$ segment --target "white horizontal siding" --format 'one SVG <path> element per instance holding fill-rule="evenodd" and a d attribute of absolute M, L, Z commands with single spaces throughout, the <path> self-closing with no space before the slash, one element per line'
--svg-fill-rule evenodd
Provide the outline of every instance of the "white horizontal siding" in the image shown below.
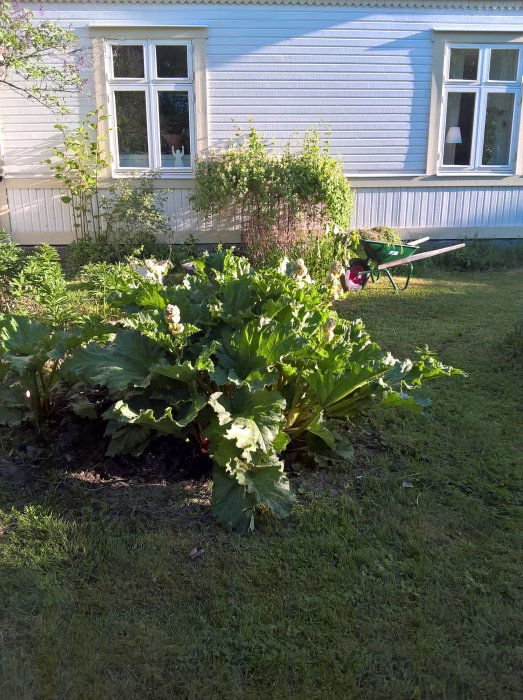
<path fill-rule="evenodd" d="M 208 102 L 211 145 L 220 146 L 235 132 L 230 119 L 251 116 L 258 128 L 281 144 L 297 129 L 324 122 L 332 126 L 332 152 L 341 157 L 346 173 L 421 173 L 425 170 L 432 61 L 431 28 L 437 24 L 485 24 L 510 25 L 521 19 L 515 11 L 491 11 L 483 14 L 477 11 L 433 9 L 393 9 L 329 6 L 279 6 L 191 4 L 156 5 L 124 4 L 111 5 L 86 2 L 82 4 L 54 4 L 45 6 L 45 18 L 62 21 L 80 30 L 90 23 L 103 21 L 133 25 L 206 25 L 209 29 L 207 48 L 208 80 Z M 58 142 L 59 136 L 53 128 L 53 117 L 40 107 L 12 94 L 1 93 L 0 118 L 6 174 L 12 176 L 27 177 L 46 171 L 40 162 L 49 155 L 49 147 Z"/>
<path fill-rule="evenodd" d="M 432 63 L 431 28 L 436 25 L 512 25 L 521 20 L 521 13 L 506 11 L 481 11 L 324 6 L 217 5 L 209 4 L 140 5 L 136 4 L 99 5 L 87 1 L 83 4 L 46 5 L 45 18 L 62 21 L 82 31 L 91 22 L 107 21 L 123 25 L 208 25 L 207 51 L 210 146 L 223 146 L 234 133 L 233 117 L 242 122 L 252 116 L 257 127 L 280 145 L 312 124 L 330 124 L 332 152 L 341 158 L 347 174 L 425 173 Z M 356 188 L 353 226 L 387 225 L 404 229 L 415 228 L 523 226 L 523 188 L 413 188 Z M 0 90 L 0 135 L 6 177 L 30 177 L 47 172 L 41 161 L 49 156 L 49 147 L 60 142 L 53 114 L 10 91 Z M 73 230 L 69 208 L 61 203 L 59 189 L 7 189 L 13 236 L 36 242 L 52 234 L 70 238 Z M 191 210 L 187 188 L 170 191 L 166 205 L 176 242 L 184 240 L 189 232 L 199 233 L 204 241 L 224 239 L 237 224 L 228 220 L 204 221 Z M 80 105 L 72 101 L 73 119 L 80 111 Z"/>
<path fill-rule="evenodd" d="M 388 226 L 399 229 L 418 229 L 443 228 L 454 229 L 523 227 L 523 188 L 414 188 L 368 188 L 354 189 L 355 206 L 351 225 L 356 228 L 367 228 L 377 226 Z M 8 189 L 8 198 L 14 239 L 35 242 L 45 241 L 48 234 L 53 234 L 53 242 L 68 242 L 72 240 L 73 228 L 69 207 L 60 201 L 61 191 L 54 189 Z M 206 220 L 192 210 L 190 203 L 191 189 L 177 189 L 168 191 L 165 209 L 172 229 L 172 241 L 179 243 L 184 241 L 190 233 L 198 235 L 203 242 L 234 241 L 239 239 L 239 223 L 231 216 L 218 217 L 212 220 Z"/>
<path fill-rule="evenodd" d="M 17 188 L 8 188 L 7 193 L 11 227 L 14 240 L 36 243 L 52 240 L 53 243 L 67 243 L 74 239 L 74 230 L 70 206 L 63 203 L 60 197 L 64 192 L 57 189 Z M 192 190 L 186 189 L 168 190 L 165 206 L 165 210 L 172 232 L 172 242 L 181 243 L 192 233 L 198 235 L 207 242 L 237 240 L 239 235 L 234 232 L 238 229 L 238 222 L 232 217 L 223 216 L 208 220 L 193 211 L 189 199 Z"/>
<path fill-rule="evenodd" d="M 357 228 L 367 228 L 377 226 L 388 226 L 399 229 L 452 228 L 523 227 L 523 188 L 423 188 L 417 187 L 408 189 L 374 188 L 355 190 L 355 208 L 353 218 L 353 226 Z"/>

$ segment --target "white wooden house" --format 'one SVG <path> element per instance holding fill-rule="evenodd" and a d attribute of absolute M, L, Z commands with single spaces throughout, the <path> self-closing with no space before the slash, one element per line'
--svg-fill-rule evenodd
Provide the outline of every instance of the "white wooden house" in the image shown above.
<path fill-rule="evenodd" d="M 426 233 L 441 239 L 469 237 L 523 238 L 523 0 L 216 0 L 208 3 L 189 0 L 71 0 L 67 2 L 46 0 L 44 17 L 71 25 L 92 52 L 92 83 L 98 104 L 105 104 L 111 117 L 112 170 L 104 174 L 106 183 L 135 169 L 161 169 L 161 185 L 169 189 L 168 207 L 177 242 L 195 232 L 203 242 L 234 239 L 237 234 L 229 221 L 203 222 L 189 205 L 194 159 L 210 147 L 221 147 L 234 132 L 233 118 L 240 122 L 252 117 L 259 130 L 283 144 L 294 132 L 322 122 L 330 125 L 332 151 L 340 157 L 355 193 L 354 227 L 388 225 L 414 237 Z M 66 243 L 74 238 L 69 208 L 61 202 L 59 186 L 42 163 L 58 136 L 53 126 L 56 116 L 6 89 L 0 95 L 0 137 L 3 179 L 0 185 L 0 223 L 19 243 Z M 72 108 L 79 118 L 88 106 L 81 95 Z"/>

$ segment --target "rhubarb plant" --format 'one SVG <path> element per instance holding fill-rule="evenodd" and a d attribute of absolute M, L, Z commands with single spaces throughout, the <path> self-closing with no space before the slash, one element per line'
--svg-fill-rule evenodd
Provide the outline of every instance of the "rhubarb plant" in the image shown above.
<path fill-rule="evenodd" d="M 220 251 L 193 262 L 190 272 L 178 286 L 167 287 L 158 281 L 142 278 L 112 296 L 111 303 L 121 310 L 121 319 L 107 340 L 92 340 L 75 349 L 61 367 L 61 373 L 69 382 L 104 387 L 111 402 L 104 414 L 110 439 L 109 453 L 141 454 L 159 434 L 190 441 L 213 458 L 213 511 L 219 522 L 242 531 L 252 529 L 257 506 L 264 505 L 280 518 L 290 515 L 294 498 L 283 466 L 282 453 L 296 446 L 310 452 L 322 464 L 336 458 L 350 458 L 352 447 L 336 428 L 340 421 L 358 422 L 372 404 L 420 410 L 424 403 L 414 393 L 425 379 L 461 373 L 424 351 L 413 361 L 396 359 L 373 343 L 360 320 L 348 321 L 336 315 L 329 292 L 310 281 L 301 263 L 293 265 L 286 261 L 278 268 L 254 270 L 246 259 L 229 252 Z"/>
<path fill-rule="evenodd" d="M 66 331 L 54 328 L 47 324 L 25 316 L 7 315 L 0 315 L 0 424 L 12 427 L 26 420 L 34 423 L 41 430 L 54 411 L 58 394 L 62 383 L 61 365 L 65 357 L 76 347 L 95 337 L 103 341 L 109 338 L 103 325 L 87 323 Z"/>

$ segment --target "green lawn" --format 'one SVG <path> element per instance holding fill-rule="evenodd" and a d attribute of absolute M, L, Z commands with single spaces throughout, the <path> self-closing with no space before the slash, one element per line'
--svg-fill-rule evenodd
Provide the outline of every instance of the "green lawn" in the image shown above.
<path fill-rule="evenodd" d="M 400 356 L 427 344 L 445 361 L 466 370 L 470 377 L 446 379 L 427 387 L 434 407 L 424 416 L 375 413 L 371 418 L 372 435 L 363 438 L 355 465 L 339 473 L 301 474 L 298 506 L 288 523 L 261 517 L 256 535 L 243 537 L 221 531 L 209 517 L 206 487 L 189 484 L 115 487 L 84 483 L 57 473 L 35 474 L 34 485 L 17 486 L 18 476 L 4 464 L 0 508 L 0 698 L 88 699 L 239 698 L 365 698 L 508 699 L 522 697 L 521 617 L 521 471 L 523 464 L 523 371 L 508 360 L 503 338 L 514 326 L 523 303 L 522 272 L 471 274 L 432 273 L 434 277 L 414 280 L 407 293 L 394 294 L 386 284 L 372 285 L 343 304 L 349 316 L 363 318 L 378 342 Z M 205 551 L 192 561 L 188 553 L 197 546 Z"/>

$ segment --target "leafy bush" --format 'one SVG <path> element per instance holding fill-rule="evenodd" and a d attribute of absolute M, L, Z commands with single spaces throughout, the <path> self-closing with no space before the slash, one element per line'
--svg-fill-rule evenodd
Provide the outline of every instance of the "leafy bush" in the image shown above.
<path fill-rule="evenodd" d="M 113 303 L 125 311 L 108 342 L 87 342 L 64 361 L 60 372 L 71 381 L 105 388 L 111 403 L 103 415 L 110 438 L 109 453 L 141 454 L 156 436 L 167 435 L 189 440 L 214 459 L 213 511 L 220 522 L 242 530 L 252 528 L 255 508 L 262 503 L 282 518 L 291 512 L 293 498 L 280 456 L 290 444 L 308 451 L 322 464 L 351 455 L 351 447 L 336 428 L 337 420 L 357 422 L 374 402 L 396 408 L 418 408 L 424 404 L 408 394 L 427 378 L 458 373 L 425 352 L 414 362 L 397 360 L 372 343 L 360 320 L 349 322 L 338 317 L 325 290 L 309 281 L 303 266 L 284 262 L 280 268 L 253 270 L 246 259 L 221 251 L 194 262 L 194 274 L 172 288 L 143 278 L 113 296 Z"/>
<path fill-rule="evenodd" d="M 155 175 L 138 178 L 130 178 L 119 180 L 109 188 L 108 193 L 100 198 L 99 210 L 100 214 L 101 231 L 96 239 L 84 238 L 74 242 L 69 247 L 66 264 L 69 274 L 75 274 L 83 265 L 103 262 L 110 263 L 123 262 L 130 256 L 139 254 L 143 258 L 167 259 L 188 254 L 187 246 L 183 244 L 172 246 L 172 229 L 169 219 L 164 212 L 168 192 L 154 187 Z M 192 246 L 194 242 L 192 236 L 187 244 Z"/>
<path fill-rule="evenodd" d="M 56 124 L 55 128 L 62 134 L 62 145 L 51 147 L 52 157 L 44 160 L 56 178 L 68 192 L 60 197 L 63 202 L 71 205 L 73 224 L 77 240 L 88 240 L 93 236 L 95 241 L 100 233 L 100 223 L 98 195 L 99 189 L 99 178 L 102 171 L 110 165 L 110 156 L 106 149 L 106 135 L 100 131 L 100 123 L 108 118 L 101 107 L 88 113 L 84 119 L 71 129 L 68 124 Z"/>
<path fill-rule="evenodd" d="M 169 220 L 164 211 L 166 201 L 168 194 L 165 189 L 154 189 L 156 175 L 132 179 L 119 180 L 109 188 L 109 193 L 101 198 L 100 211 L 106 244 L 119 249 L 121 255 L 131 255 L 136 248 L 143 248 L 144 256 L 168 257 L 168 245 L 172 238 L 172 228 Z"/>
<path fill-rule="evenodd" d="M 336 225 L 341 229 L 347 229 L 352 208 L 352 199 L 349 185 L 343 174 L 341 163 L 330 154 L 328 143 L 323 145 L 317 130 L 306 132 L 300 150 L 293 150 L 289 142 L 280 154 L 270 150 L 253 125 L 246 134 L 238 130 L 237 141 L 218 153 L 214 152 L 197 162 L 195 175 L 196 183 L 192 204 L 195 210 L 209 216 L 222 214 L 226 216 L 236 215 L 242 224 L 242 243 L 247 254 L 255 264 L 267 264 L 273 252 L 289 254 L 295 244 L 313 237 L 321 238 L 327 225 Z"/>
<path fill-rule="evenodd" d="M 23 260 L 23 266 L 17 276 L 10 279 L 9 290 L 13 297 L 23 302 L 20 306 L 25 307 L 27 311 L 32 311 L 35 304 L 40 310 L 44 320 L 55 328 L 64 328 L 73 324 L 80 320 L 80 313 L 73 300 L 69 297 L 65 278 L 63 273 L 59 255 L 53 247 L 46 244 L 36 247 L 33 253 L 25 256 Z M 25 300 L 30 300 L 30 304 L 25 303 Z"/>
<path fill-rule="evenodd" d="M 25 258 L 25 251 L 19 246 L 12 242 L 4 230 L 0 229 L 0 277 L 4 278 L 5 277 L 9 278 L 18 274 L 23 267 Z"/>
<path fill-rule="evenodd" d="M 0 423 L 9 426 L 19 425 L 23 420 L 32 420 L 41 430 L 44 423 L 51 415 L 56 405 L 55 401 L 61 382 L 59 367 L 63 359 L 71 349 L 95 336 L 101 339 L 107 336 L 96 335 L 99 329 L 88 324 L 69 331 L 55 330 L 45 323 L 23 316 L 9 316 L 1 315 L 0 320 L 0 385 Z"/>
<path fill-rule="evenodd" d="M 432 258 L 424 262 L 422 268 L 428 270 L 435 268 L 440 269 L 463 272 L 469 271 L 474 272 L 484 272 L 494 270 L 513 269 L 523 266 L 523 243 L 506 244 L 499 242 L 474 238 L 463 240 L 467 244 L 464 248 Z"/>
<path fill-rule="evenodd" d="M 24 265 L 25 253 L 21 247 L 12 242 L 4 231 L 0 228 L 0 311 L 12 311 L 14 306 L 11 288 L 11 279 L 20 272 Z"/>
<path fill-rule="evenodd" d="M 39 302 L 46 297 L 50 290 L 58 284 L 64 283 L 60 259 L 56 249 L 46 244 L 36 247 L 32 254 L 28 255 L 25 259 L 24 264 L 18 275 L 11 282 L 12 292 L 14 296 L 30 296 L 35 300 Z"/>

